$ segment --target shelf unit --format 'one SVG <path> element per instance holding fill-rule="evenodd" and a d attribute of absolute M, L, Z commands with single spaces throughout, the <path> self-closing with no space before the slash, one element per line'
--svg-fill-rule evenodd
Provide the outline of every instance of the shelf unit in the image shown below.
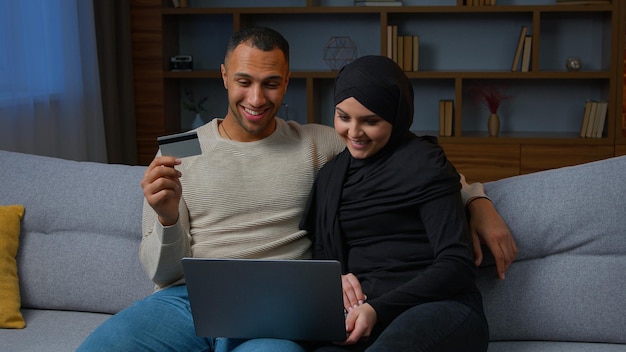
<path fill-rule="evenodd" d="M 626 4 L 620 2 L 620 27 L 618 32 L 621 37 L 618 52 L 620 56 L 618 59 L 618 77 L 623 77 L 622 82 L 618 82 L 616 96 L 621 98 L 621 102 L 622 110 L 620 115 L 619 106 L 618 107 L 616 122 L 616 134 L 615 155 L 618 156 L 626 155 Z"/>
<path fill-rule="evenodd" d="M 625 5 L 616 0 L 604 5 L 554 5 L 552 0 L 499 0 L 496 6 L 467 7 L 462 0 L 405 0 L 403 7 L 353 7 L 350 0 L 319 0 L 281 1 L 300 5 L 287 7 L 279 1 L 267 1 L 272 7 L 247 7 L 245 0 L 189 1 L 195 7 L 173 8 L 170 0 L 131 0 L 138 149 L 140 164 L 150 163 L 157 149 L 156 136 L 188 129 L 192 114 L 181 109 L 182 88 L 191 88 L 200 95 L 209 95 L 210 116 L 225 116 L 226 98 L 219 72 L 227 40 L 232 32 L 247 25 L 267 25 L 284 34 L 291 46 L 291 78 L 282 116 L 301 122 L 332 123 L 332 87 L 335 74 L 324 62 L 323 47 L 333 35 L 348 35 L 356 44 L 358 55 L 387 53 L 387 24 L 397 24 L 399 35 L 420 34 L 420 71 L 407 73 L 416 91 L 416 113 L 413 128 L 417 133 L 438 134 L 438 100 L 454 99 L 454 136 L 439 138 L 448 156 L 470 181 L 487 181 L 509 176 L 606 158 L 626 153 L 626 129 L 622 124 L 624 35 L 626 27 Z M 498 137 L 489 137 L 487 131 L 488 111 L 474 101 L 468 92 L 468 87 L 482 84 L 494 84 L 504 86 L 513 99 L 504 103 L 499 111 L 503 130 Z M 585 99 L 609 100 L 606 126 L 602 138 L 579 138 Z M 530 72 L 510 72 L 521 25 L 526 25 L 533 36 Z M 186 53 L 194 57 L 194 72 L 169 72 L 169 57 Z M 583 70 L 576 72 L 567 72 L 564 63 L 567 56 L 579 56 L 583 62 Z M 241 7 L 201 7 L 209 4 Z"/>

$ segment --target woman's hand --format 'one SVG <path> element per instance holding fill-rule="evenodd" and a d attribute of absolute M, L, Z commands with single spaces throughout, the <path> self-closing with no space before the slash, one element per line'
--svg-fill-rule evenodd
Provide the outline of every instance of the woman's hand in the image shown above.
<path fill-rule="evenodd" d="M 470 229 L 475 257 L 475 263 L 478 267 L 483 259 L 483 255 L 481 247 L 481 243 L 485 244 L 491 251 L 495 260 L 498 278 L 505 280 L 505 273 L 515 258 L 518 250 L 510 230 L 489 199 L 476 199 L 470 203 L 469 208 L 470 214 Z"/>
<path fill-rule="evenodd" d="M 342 276 L 342 284 L 344 305 L 344 309 L 349 312 L 356 308 L 360 306 L 365 302 L 366 298 L 365 294 L 363 292 L 359 281 L 355 275 L 351 273 Z"/>
<path fill-rule="evenodd" d="M 377 313 L 371 305 L 365 303 L 351 310 L 346 317 L 346 332 L 348 333 L 348 337 L 344 342 L 338 343 L 341 345 L 351 345 L 356 343 L 361 340 L 368 339 L 377 320 Z"/>

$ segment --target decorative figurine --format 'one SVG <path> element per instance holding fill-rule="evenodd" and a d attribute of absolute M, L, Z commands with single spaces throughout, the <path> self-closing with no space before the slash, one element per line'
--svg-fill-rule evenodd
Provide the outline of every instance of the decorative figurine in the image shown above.
<path fill-rule="evenodd" d="M 582 67 L 582 61 L 580 58 L 574 57 L 568 57 L 566 60 L 566 67 L 568 71 L 579 71 Z"/>

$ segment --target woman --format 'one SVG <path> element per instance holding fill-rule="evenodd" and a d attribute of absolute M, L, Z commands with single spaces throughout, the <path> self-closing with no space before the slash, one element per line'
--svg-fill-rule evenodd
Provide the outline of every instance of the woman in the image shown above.
<path fill-rule="evenodd" d="M 338 75 L 335 84 L 335 129 L 346 144 L 346 149 L 321 169 L 313 189 L 302 227 L 308 230 L 314 241 L 314 256 L 318 259 L 334 259 L 342 262 L 344 301 L 347 312 L 346 325 L 349 336 L 346 341 L 322 347 L 319 351 L 341 350 L 398 351 L 486 351 L 488 343 L 488 329 L 482 306 L 482 298 L 475 284 L 476 272 L 460 190 L 459 176 L 434 138 L 417 136 L 410 132 L 414 110 L 412 84 L 394 61 L 382 56 L 364 56 L 345 66 Z"/>

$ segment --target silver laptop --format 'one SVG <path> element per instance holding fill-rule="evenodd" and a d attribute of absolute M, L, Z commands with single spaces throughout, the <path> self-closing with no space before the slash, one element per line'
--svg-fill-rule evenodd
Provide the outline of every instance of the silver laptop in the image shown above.
<path fill-rule="evenodd" d="M 276 338 L 305 341 L 342 341 L 346 339 L 340 263 L 336 261 L 306 260 L 270 260 L 185 258 L 182 261 L 196 333 L 198 336 L 238 338 Z"/>

